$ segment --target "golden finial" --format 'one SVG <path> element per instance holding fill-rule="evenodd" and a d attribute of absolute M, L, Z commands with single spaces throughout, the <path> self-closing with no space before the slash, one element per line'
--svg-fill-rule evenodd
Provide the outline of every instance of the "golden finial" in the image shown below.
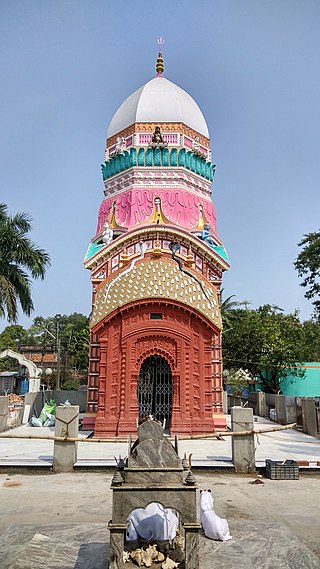
<path fill-rule="evenodd" d="M 165 41 L 163 37 L 161 35 L 157 40 L 157 42 L 159 46 L 159 50 L 156 64 L 156 68 L 157 76 L 160 77 L 161 77 L 163 72 L 164 72 L 164 65 L 163 58 L 161 50 L 161 46 L 163 45 Z"/>

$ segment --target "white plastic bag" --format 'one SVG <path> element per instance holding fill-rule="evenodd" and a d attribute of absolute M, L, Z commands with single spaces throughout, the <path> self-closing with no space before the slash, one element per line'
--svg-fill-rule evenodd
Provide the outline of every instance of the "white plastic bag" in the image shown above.
<path fill-rule="evenodd" d="M 31 418 L 31 422 L 32 426 L 38 427 L 42 427 L 42 423 L 40 419 L 34 416 Z"/>
<path fill-rule="evenodd" d="M 211 492 L 207 490 L 203 490 L 200 495 L 200 517 L 204 532 L 206 536 L 211 539 L 218 540 L 226 541 L 232 539 L 229 530 L 229 526 L 227 520 L 219 517 L 213 510 L 214 501 Z"/>
<path fill-rule="evenodd" d="M 55 416 L 52 414 L 46 413 L 46 417 L 47 417 L 43 425 L 43 426 L 48 427 L 55 426 Z"/>

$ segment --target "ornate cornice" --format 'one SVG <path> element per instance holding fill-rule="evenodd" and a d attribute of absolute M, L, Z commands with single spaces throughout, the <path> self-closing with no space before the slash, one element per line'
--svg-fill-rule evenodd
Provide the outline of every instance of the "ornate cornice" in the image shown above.
<path fill-rule="evenodd" d="M 174 147 L 170 149 L 166 148 L 147 148 L 147 149 L 140 147 L 139 149 L 131 147 L 130 150 L 124 150 L 118 154 L 107 159 L 101 166 L 103 180 L 109 180 L 121 172 L 127 171 L 133 167 L 139 167 L 145 169 L 147 173 L 151 168 L 163 168 L 168 173 L 173 169 L 179 167 L 196 174 L 201 179 L 212 181 L 214 176 L 216 166 L 202 156 L 198 156 L 195 152 L 181 148 L 179 149 Z"/>
<path fill-rule="evenodd" d="M 126 137 L 131 135 L 135 133 L 153 133 L 156 126 L 160 126 L 161 132 L 178 132 L 186 135 L 193 139 L 196 137 L 199 137 L 199 143 L 208 148 L 210 147 L 210 140 L 206 137 L 201 134 L 183 123 L 176 122 L 162 123 L 151 122 L 149 123 L 142 123 L 138 122 L 140 123 L 135 123 L 127 127 L 118 133 L 117 133 L 111 137 L 106 139 L 106 147 L 108 148 L 116 143 L 118 137 Z"/>
<path fill-rule="evenodd" d="M 125 249 L 141 241 L 146 241 L 150 239 L 162 239 L 170 241 L 176 241 L 184 245 L 186 248 L 191 247 L 192 251 L 211 261 L 214 265 L 218 266 L 221 271 L 227 271 L 231 266 L 223 259 L 207 244 L 198 237 L 194 236 L 187 231 L 177 227 L 171 227 L 156 225 L 150 225 L 142 228 L 140 227 L 127 232 L 102 248 L 93 256 L 84 263 L 85 268 L 92 270 L 97 267 L 100 263 L 104 263 L 113 256 L 120 253 Z M 222 242 L 217 239 L 218 243 Z"/>
<path fill-rule="evenodd" d="M 147 188 L 151 188 L 156 190 L 160 188 L 182 188 L 195 194 L 202 198 L 204 196 L 210 199 L 211 193 L 211 182 L 206 180 L 200 176 L 182 167 L 170 167 L 170 169 L 166 169 L 159 167 L 133 167 L 129 169 L 113 176 L 104 181 L 105 191 L 104 193 L 106 197 L 117 195 L 130 189 L 143 187 Z"/>

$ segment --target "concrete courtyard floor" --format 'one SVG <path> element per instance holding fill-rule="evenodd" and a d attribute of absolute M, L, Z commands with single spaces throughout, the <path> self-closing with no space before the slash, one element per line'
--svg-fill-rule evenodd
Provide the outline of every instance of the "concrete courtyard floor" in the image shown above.
<path fill-rule="evenodd" d="M 115 456 L 128 454 L 127 442 L 99 443 L 78 442 L 78 459 L 75 472 L 68 474 L 51 474 L 54 441 L 0 438 L 0 569 L 107 569 L 109 534 L 107 524 L 111 517 L 111 494 L 110 485 Z M 179 440 L 179 455 L 192 453 L 192 462 L 200 489 L 211 487 L 215 498 L 215 509 L 219 515 L 228 519 L 233 540 L 225 543 L 212 541 L 200 536 L 200 569 L 320 569 L 320 477 L 320 468 L 315 465 L 320 459 L 320 441 L 294 429 L 256 436 L 256 466 L 263 466 L 266 458 L 277 460 L 293 459 L 310 461 L 309 475 L 293 481 L 271 480 L 264 478 L 261 485 L 251 484 L 253 477 L 236 475 L 232 472 L 231 451 L 231 438 L 194 440 Z M 54 428 L 36 428 L 25 425 L 6 434 L 54 435 Z M 255 427 L 261 429 L 275 425 L 266 419 L 256 418 Z"/>
<path fill-rule="evenodd" d="M 65 474 L 40 473 L 20 474 L 2 471 L 0 476 L 0 569 L 107 569 L 109 534 L 107 523 L 111 516 L 111 494 L 110 485 L 112 473 L 100 472 L 76 472 Z M 264 484 L 251 484 L 255 477 L 223 473 L 218 471 L 195 472 L 200 489 L 211 488 L 215 499 L 215 510 L 221 516 L 227 518 L 233 539 L 227 542 L 216 542 L 200 536 L 200 569 L 320 569 L 320 477 L 311 475 L 302 477 L 298 480 L 287 481 L 263 479 Z"/>

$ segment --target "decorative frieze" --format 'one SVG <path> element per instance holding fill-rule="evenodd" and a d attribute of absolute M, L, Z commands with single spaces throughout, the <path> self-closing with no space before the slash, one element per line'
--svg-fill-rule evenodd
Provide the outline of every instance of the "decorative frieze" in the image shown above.
<path fill-rule="evenodd" d="M 120 173 L 104 181 L 105 190 L 104 192 L 105 196 L 114 196 L 118 193 L 123 192 L 129 188 L 139 188 L 143 187 L 156 189 L 161 188 L 182 188 L 185 190 L 190 191 L 200 196 L 211 196 L 211 183 L 194 173 L 187 171 L 183 168 L 172 168 L 168 171 L 160 168 L 141 168 L 133 167 L 128 170 Z"/>
<path fill-rule="evenodd" d="M 106 147 L 109 148 L 113 145 L 115 145 L 118 137 L 128 138 L 130 135 L 144 133 L 153 133 L 156 126 L 160 126 L 161 132 L 164 133 L 174 133 L 187 135 L 189 137 L 193 140 L 195 137 L 199 137 L 199 141 L 202 146 L 209 149 L 210 145 L 210 142 L 208 138 L 182 123 L 157 123 L 154 122 L 150 123 L 135 123 L 127 127 L 118 133 L 106 140 Z"/>

